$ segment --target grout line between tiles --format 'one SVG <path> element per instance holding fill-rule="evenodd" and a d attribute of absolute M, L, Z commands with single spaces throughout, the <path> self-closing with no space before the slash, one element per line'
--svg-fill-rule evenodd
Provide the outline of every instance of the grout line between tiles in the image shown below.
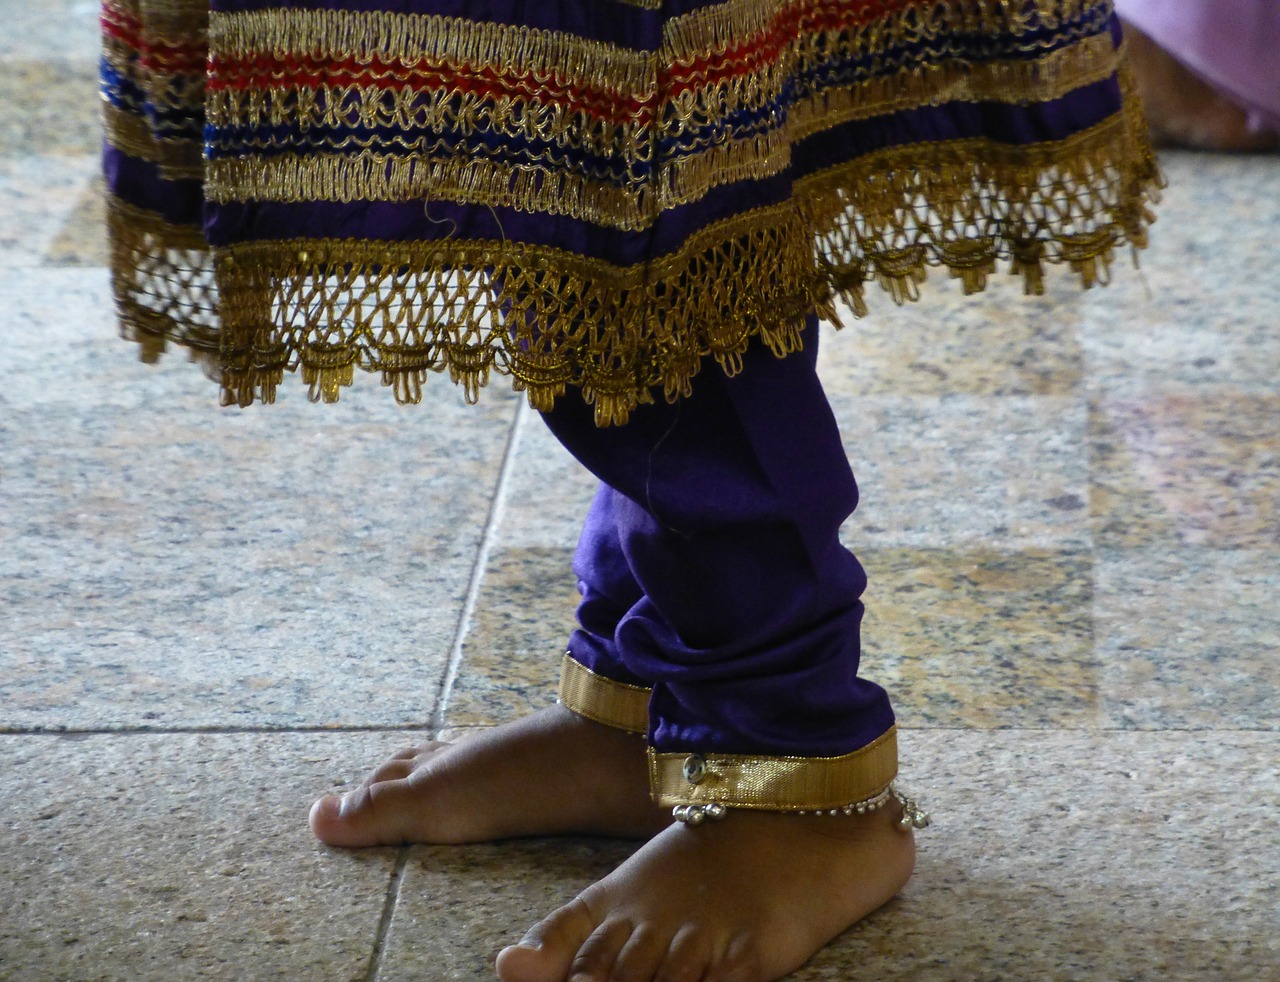
<path fill-rule="evenodd" d="M 385 960 L 386 942 L 394 915 L 397 908 L 406 870 L 410 847 L 404 846 L 398 850 L 395 866 L 389 881 L 387 891 L 375 936 L 368 966 L 365 977 L 366 982 L 378 982 Z"/>
<path fill-rule="evenodd" d="M 526 400 L 521 400 L 511 425 L 493 497 L 462 608 L 458 620 L 455 635 L 430 721 L 430 727 L 437 731 L 444 726 L 448 701 L 459 672 L 463 655 L 463 647 L 475 608 L 489 557 L 500 525 L 523 422 L 528 412 Z"/>
<path fill-rule="evenodd" d="M 20 737 L 42 737 L 73 740 L 99 736 L 138 737 L 176 735 L 229 735 L 339 734 L 424 732 L 446 728 L 415 723 L 353 726 L 238 727 L 103 728 L 32 729 L 0 728 L 0 739 Z M 1094 727 L 1090 726 L 1034 727 L 1008 726 L 987 728 L 967 726 L 925 727 L 898 724 L 898 731 L 922 734 L 949 733 L 1023 733 L 1099 735 L 1178 733 L 1191 734 L 1233 733 L 1254 734 L 1280 734 L 1280 729 L 1273 727 L 1245 726 L 1223 727 Z M 482 724 L 462 724 L 459 729 L 481 728 Z"/>

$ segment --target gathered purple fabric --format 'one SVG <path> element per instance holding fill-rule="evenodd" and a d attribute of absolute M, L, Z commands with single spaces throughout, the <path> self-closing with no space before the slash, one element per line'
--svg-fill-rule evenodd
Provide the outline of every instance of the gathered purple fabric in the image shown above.
<path fill-rule="evenodd" d="M 1144 32 L 1185 66 L 1197 73 L 1229 99 L 1247 112 L 1253 129 L 1280 132 L 1280 3 L 1275 0 L 1116 0 L 1116 8 L 1121 16 Z"/>

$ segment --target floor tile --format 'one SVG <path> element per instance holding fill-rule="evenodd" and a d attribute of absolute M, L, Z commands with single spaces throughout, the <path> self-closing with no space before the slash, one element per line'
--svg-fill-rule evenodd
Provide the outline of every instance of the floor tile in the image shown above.
<path fill-rule="evenodd" d="M 1019 279 L 1003 275 L 992 277 L 984 294 L 965 297 L 957 284 L 935 271 L 923 291 L 921 301 L 896 307 L 876 288 L 868 289 L 870 313 L 860 320 L 842 308 L 843 330 L 823 333 L 818 370 L 830 395 L 851 397 L 877 395 L 1069 396 L 1081 385 L 1082 355 L 1079 338 L 1081 307 L 1073 274 L 1058 270 L 1048 277 L 1045 296 L 1026 297 Z"/>
<path fill-rule="evenodd" d="M 1275 729 L 1280 719 L 1280 612 L 1274 599 L 1280 594 L 1280 567 L 1274 549 L 1220 550 L 1189 547 L 1170 549 L 1152 547 L 1101 552 L 1097 564 L 1096 621 L 1099 660 L 1103 667 L 1102 696 L 1109 725 L 1149 729 Z"/>
<path fill-rule="evenodd" d="M 1089 553 L 1026 550 L 1022 552 L 868 549 L 859 554 L 870 578 L 864 601 L 868 609 L 862 625 L 863 661 L 859 672 L 888 688 L 901 724 L 908 727 L 1089 727 L 1098 723 L 1100 666 L 1095 651 L 1093 616 L 1093 559 Z"/>
<path fill-rule="evenodd" d="M 16 980 L 89 979 L 141 982 L 181 979 L 365 979 L 395 857 L 392 849 L 341 853 L 316 844 L 305 827 L 307 808 L 350 757 L 368 757 L 387 740 L 383 734 L 164 735 L 67 737 L 0 736 L 0 847 L 5 861 L 5 914 L 0 920 L 0 977 Z"/>
<path fill-rule="evenodd" d="M 0 58 L 39 59 L 49 61 L 69 60 L 95 64 L 98 55 L 99 45 L 98 21 L 99 4 L 93 0 L 41 0 L 39 4 L 18 0 L 0 0 L 0 9 L 4 15 L 5 31 L 0 36 Z"/>
<path fill-rule="evenodd" d="M 111 263 L 106 231 L 105 192 L 101 178 L 94 178 L 84 190 L 72 211 L 49 245 L 45 257 L 46 264 L 56 266 L 106 267 Z"/>
<path fill-rule="evenodd" d="M 0 487 L 9 503 L 0 534 L 0 665 L 8 684 L 0 725 L 11 728 L 356 724 L 397 725 L 429 720 L 456 634 L 515 410 L 515 395 L 494 388 L 478 407 L 465 406 L 457 389 L 434 378 L 420 407 L 398 407 L 374 378 L 363 377 L 336 407 L 312 407 L 299 384 L 275 406 L 230 412 L 216 407 L 216 390 L 194 367 L 174 357 L 153 368 L 137 364 L 132 346 L 114 338 L 101 271 L 58 270 L 35 273 L 23 286 L 12 323 L 48 332 L 49 349 L 19 345 L 17 382 L 0 392 Z"/>
<path fill-rule="evenodd" d="M 1168 541 L 1221 548 L 1273 548 L 1280 540 L 1280 462 L 1275 423 L 1280 417 L 1280 395 L 1208 389 L 1189 395 L 1150 393 L 1144 398 L 1100 398 L 1091 409 L 1092 480 L 1091 511 L 1099 546 L 1120 547 L 1142 542 Z"/>
<path fill-rule="evenodd" d="M 499 949 L 518 940 L 530 925 L 620 864 L 635 846 L 614 840 L 562 838 L 459 847 L 414 847 L 405 873 L 400 898 L 388 934 L 380 982 L 419 982 L 425 978 L 440 982 L 478 982 L 494 978 L 493 964 Z"/>
<path fill-rule="evenodd" d="M 582 525 L 598 484 L 597 480 L 565 450 L 542 422 L 538 414 L 526 408 L 521 414 L 500 524 L 500 541 L 508 548 L 572 548 L 576 545 Z"/>
<path fill-rule="evenodd" d="M 6 270 L 21 270 L 43 264 L 48 251 L 73 214 L 80 208 L 85 191 L 100 169 L 97 157 L 51 157 L 33 156 L 11 157 L 0 154 L 0 261 Z M 6 318 L 0 329 L 7 338 L 13 329 Z M 18 277 L 7 275 L 3 283 Z"/>
<path fill-rule="evenodd" d="M 572 550 L 547 548 L 502 548 L 491 553 L 464 645 L 462 662 L 451 690 L 444 718 L 449 725 L 482 724 L 500 722 L 526 715 L 555 701 L 561 658 L 569 634 L 576 625 L 573 614 L 579 597 L 571 569 Z"/>
<path fill-rule="evenodd" d="M 790 979 L 794 982 L 864 978 L 952 982 L 956 979 L 1152 980 L 1231 982 L 1280 972 L 1280 923 L 1276 892 L 1280 877 L 1280 836 L 1269 816 L 1280 803 L 1280 744 L 1275 733 L 1159 734 L 1016 731 L 937 733 L 906 730 L 901 734 L 906 780 L 932 810 L 935 826 L 921 834 L 917 875 L 900 899 L 846 933 Z M 413 850 L 388 938 L 383 979 L 483 980 L 498 949 L 627 856 L 630 846 L 597 840 L 563 839 Z"/>
<path fill-rule="evenodd" d="M 917 875 L 897 902 L 846 934 L 793 978 L 797 982 L 851 978 L 908 979 L 1184 980 L 1227 982 L 1280 972 L 1280 907 L 1276 904 L 1280 870 L 1280 834 L 1267 816 L 1280 802 L 1280 744 L 1275 734 L 964 732 L 938 733 L 909 731 L 903 734 L 904 781 L 929 806 L 936 824 L 921 835 Z"/>
<path fill-rule="evenodd" d="M 37 154 L 90 156 L 99 152 L 102 143 L 101 106 L 98 91 L 97 60 L 73 60 L 41 61 L 0 58 L 0 153 L 7 155 Z"/>
<path fill-rule="evenodd" d="M 853 548 L 900 546 L 947 549 L 975 545 L 991 548 L 1087 547 L 1091 533 L 1081 514 L 1087 506 L 1088 462 L 1081 452 L 1087 423 L 1083 401 L 1063 398 L 902 397 L 884 396 L 857 398 L 836 396 L 832 401 L 861 493 L 860 506 L 846 529 L 846 539 Z"/>

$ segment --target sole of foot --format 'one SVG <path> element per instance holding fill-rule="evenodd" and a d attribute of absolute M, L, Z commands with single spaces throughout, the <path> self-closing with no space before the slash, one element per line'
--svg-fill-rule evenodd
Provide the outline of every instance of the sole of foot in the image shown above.
<path fill-rule="evenodd" d="M 333 846 L 355 847 L 426 843 L 464 843 L 522 836 L 575 833 L 646 839 L 670 825 L 670 812 L 656 807 L 649 797 L 646 749 L 642 738 L 592 722 L 558 705 L 522 719 L 449 742 L 430 743 L 395 754 L 354 791 L 320 798 L 310 810 L 310 827 L 319 840 Z"/>
<path fill-rule="evenodd" d="M 503 982 L 772 982 L 795 970 L 842 931 L 892 899 L 909 880 L 915 861 L 914 838 L 897 827 L 896 809 L 860 816 L 838 817 L 732 812 L 723 820 L 695 827 L 674 824 L 647 842 L 622 866 L 534 927 L 522 942 L 501 951 L 495 968 Z"/>

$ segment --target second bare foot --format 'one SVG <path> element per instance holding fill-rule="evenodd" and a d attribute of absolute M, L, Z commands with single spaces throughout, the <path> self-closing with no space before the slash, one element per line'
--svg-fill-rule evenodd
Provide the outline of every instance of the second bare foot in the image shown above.
<path fill-rule="evenodd" d="M 448 844 L 530 835 L 578 833 L 647 839 L 671 823 L 670 811 L 657 808 L 649 798 L 646 748 L 642 738 L 588 720 L 557 704 L 528 717 L 452 742 L 437 742 L 400 752 L 377 769 L 360 787 L 344 795 L 322 797 L 311 809 L 310 822 L 314 835 L 329 845 L 350 847 L 400 844 L 410 842 Z"/>

